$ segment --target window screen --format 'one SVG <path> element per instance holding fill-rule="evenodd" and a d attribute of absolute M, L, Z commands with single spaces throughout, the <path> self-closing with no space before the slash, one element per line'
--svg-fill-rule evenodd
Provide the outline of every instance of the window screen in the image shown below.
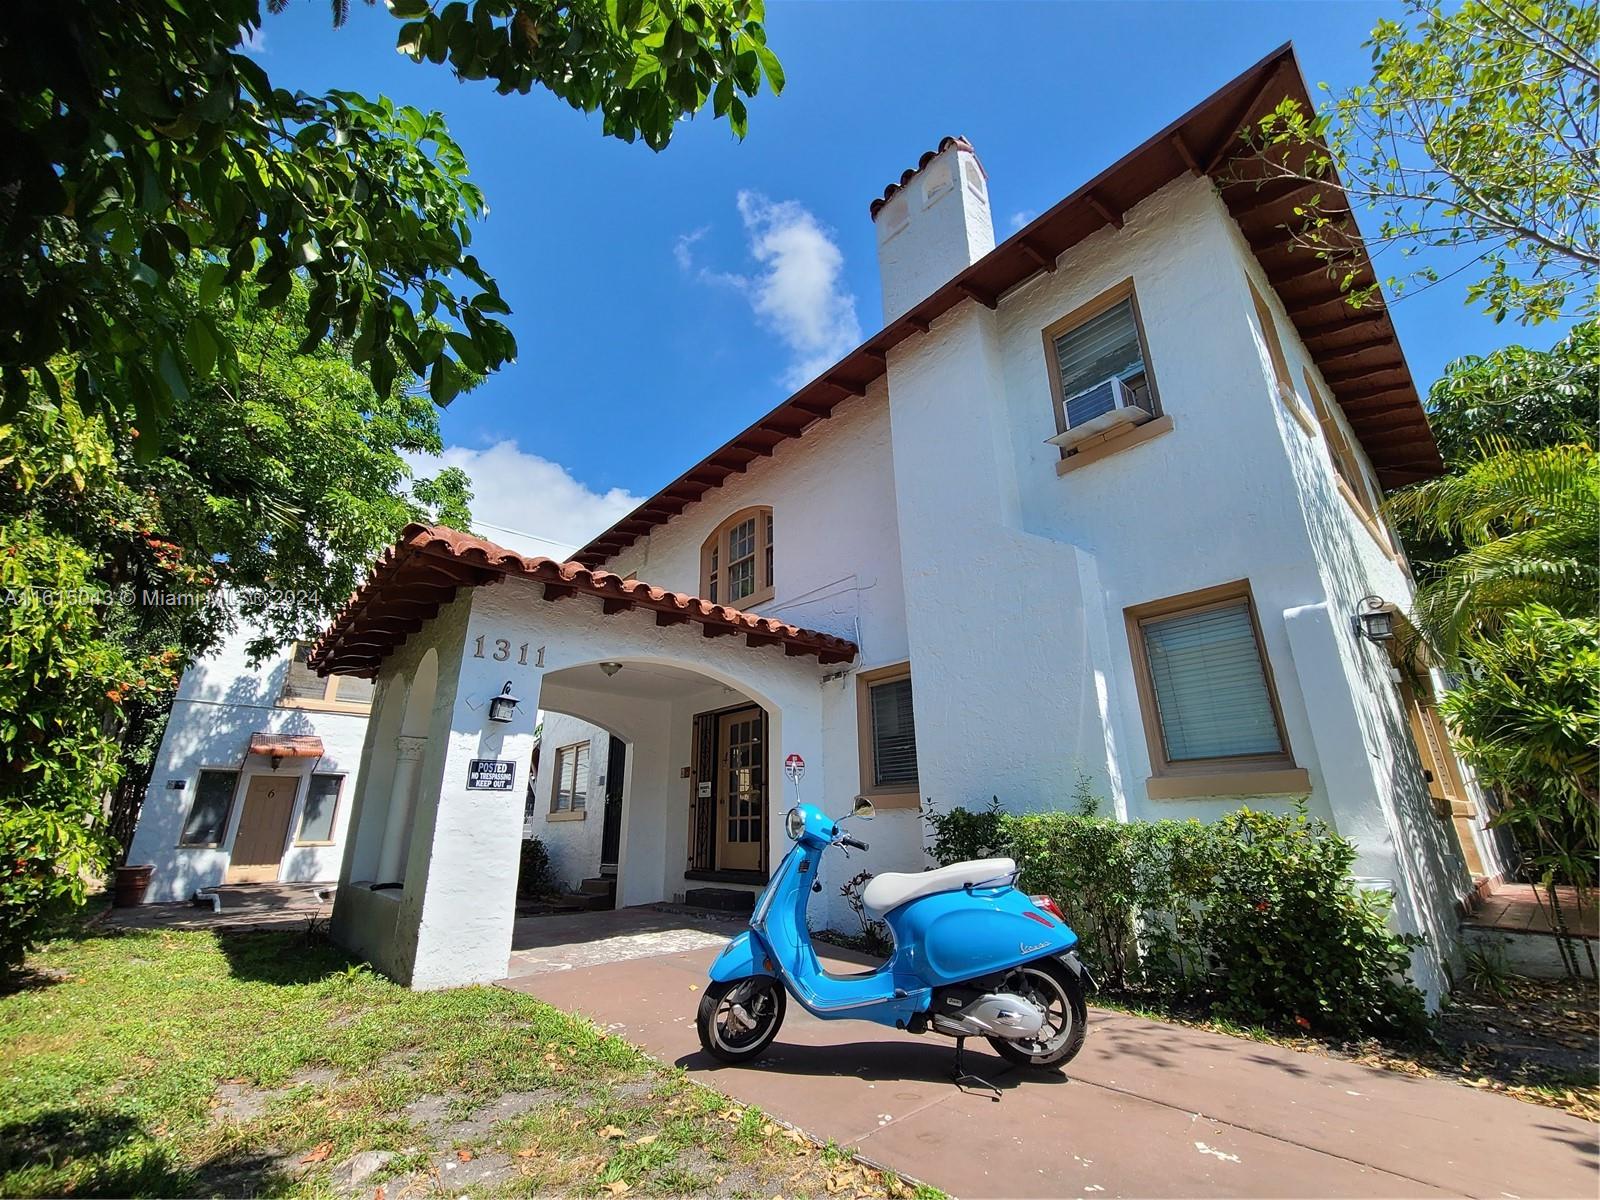
<path fill-rule="evenodd" d="M 916 785 L 917 779 L 916 749 L 911 680 L 904 678 L 870 686 L 868 694 L 870 707 L 874 786 Z"/>
<path fill-rule="evenodd" d="M 237 782 L 237 772 L 224 770 L 202 770 L 199 775 L 192 804 L 183 828 L 180 844 L 187 846 L 215 846 L 221 843 L 225 833 L 232 801 Z"/>
<path fill-rule="evenodd" d="M 1151 678 L 1168 761 L 1176 761 L 1281 754 L 1283 747 L 1247 600 L 1146 622 L 1142 627 Z"/>
<path fill-rule="evenodd" d="M 307 642 L 296 643 L 286 678 L 283 693 L 283 699 L 321 700 L 326 696 L 327 680 L 317 675 L 306 662 L 311 647 Z"/>
<path fill-rule="evenodd" d="M 1151 407 L 1145 357 L 1130 296 L 1053 340 L 1067 427 L 1078 426 L 1110 410 L 1113 403 L 1110 389 L 1098 387 L 1110 378 L 1118 378 L 1143 406 Z"/>
<path fill-rule="evenodd" d="M 334 835 L 334 824 L 343 776 L 331 774 L 313 774 L 310 779 L 297 837 L 297 841 L 305 843 L 332 842 Z"/>
<path fill-rule="evenodd" d="M 337 679 L 335 697 L 336 701 L 342 704 L 352 704 L 371 705 L 375 687 L 373 680 L 351 676 L 339 676 Z"/>

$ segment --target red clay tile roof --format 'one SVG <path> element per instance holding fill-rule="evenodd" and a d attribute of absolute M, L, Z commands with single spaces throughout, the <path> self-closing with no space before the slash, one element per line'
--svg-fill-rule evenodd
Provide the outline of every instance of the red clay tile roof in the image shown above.
<path fill-rule="evenodd" d="M 248 750 L 249 754 L 284 758 L 303 757 L 321 757 L 324 752 L 324 744 L 318 735 L 289 735 L 261 732 L 251 733 Z"/>
<path fill-rule="evenodd" d="M 964 149 L 976 157 L 976 150 L 964 136 L 956 135 L 942 138 L 935 149 L 925 152 L 920 158 L 916 166 L 903 172 L 898 182 L 893 182 L 885 188 L 882 196 L 873 200 L 869 206 L 869 213 L 874 219 L 880 210 L 899 190 L 905 186 L 939 154 L 951 148 Z"/>
<path fill-rule="evenodd" d="M 1178 176 L 1215 174 L 1245 150 L 1239 131 L 1287 98 L 1313 108 L 1291 44 L 1267 56 L 1054 206 L 865 342 L 788 399 L 579 550 L 573 560 L 596 568 L 786 441 L 797 437 L 886 374 L 886 353 L 899 343 L 927 332 L 935 318 L 970 299 L 994 308 L 1003 294 L 1042 271 L 1055 271 L 1060 254 L 1104 227 L 1121 225 L 1123 214 Z M 1291 252 L 1283 225 L 1300 197 L 1289 186 L 1240 182 L 1221 188 L 1223 197 L 1387 489 L 1440 475 L 1444 467 L 1382 296 L 1369 309 L 1350 310 L 1341 283 L 1308 254 Z M 1336 207 L 1340 188 L 1319 187 L 1326 208 Z M 1375 278 L 1369 264 L 1355 274 L 1355 286 L 1369 285 Z"/>
<path fill-rule="evenodd" d="M 308 662 L 318 673 L 374 677 L 382 661 L 454 597 L 461 586 L 484 586 L 512 576 L 544 583 L 543 598 L 548 601 L 588 595 L 600 600 L 607 615 L 635 609 L 655 612 L 656 625 L 699 623 L 704 637 L 743 635 L 749 646 L 782 645 L 787 656 L 815 655 L 822 664 L 850 662 L 858 652 L 855 643 L 821 632 L 805 629 L 581 565 L 542 557 L 525 557 L 488 541 L 447 528 L 409 524 L 396 543 L 379 557 L 368 577 L 310 652 Z"/>

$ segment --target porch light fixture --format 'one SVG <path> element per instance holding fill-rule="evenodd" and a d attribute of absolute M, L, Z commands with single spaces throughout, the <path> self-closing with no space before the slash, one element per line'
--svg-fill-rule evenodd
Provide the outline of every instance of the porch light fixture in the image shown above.
<path fill-rule="evenodd" d="M 623 663 L 612 661 L 606 661 L 599 664 L 601 671 L 608 677 L 613 677 L 622 669 Z"/>
<path fill-rule="evenodd" d="M 1387 642 L 1394 639 L 1394 614 L 1391 606 L 1378 596 L 1368 595 L 1361 600 L 1358 612 L 1352 617 L 1352 624 L 1356 633 L 1375 643 Z"/>
<path fill-rule="evenodd" d="M 515 711 L 520 699 L 511 694 L 512 683 L 508 680 L 504 685 L 501 693 L 490 700 L 488 716 L 490 721 L 501 723 L 509 723 L 514 719 Z"/>

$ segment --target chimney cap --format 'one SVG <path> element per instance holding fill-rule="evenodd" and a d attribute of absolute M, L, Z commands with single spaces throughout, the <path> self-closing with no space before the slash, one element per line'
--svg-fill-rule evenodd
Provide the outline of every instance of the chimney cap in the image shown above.
<path fill-rule="evenodd" d="M 880 198 L 876 198 L 870 203 L 869 210 L 871 216 L 874 220 L 884 205 L 900 190 L 908 184 L 920 171 L 924 169 L 939 155 L 950 149 L 964 150 L 972 154 L 976 161 L 976 150 L 962 134 L 942 138 L 935 149 L 927 151 L 920 157 L 916 166 L 903 172 L 899 180 L 888 185 Z M 982 170 L 981 160 L 978 168 Z"/>

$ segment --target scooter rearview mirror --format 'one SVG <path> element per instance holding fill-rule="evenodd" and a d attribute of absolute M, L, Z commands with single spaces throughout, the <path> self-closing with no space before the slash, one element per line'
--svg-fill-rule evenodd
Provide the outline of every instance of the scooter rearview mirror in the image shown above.
<path fill-rule="evenodd" d="M 872 802 L 864 796 L 857 795 L 854 799 L 852 817 L 869 820 L 873 819 L 875 812 L 875 808 Z"/>

